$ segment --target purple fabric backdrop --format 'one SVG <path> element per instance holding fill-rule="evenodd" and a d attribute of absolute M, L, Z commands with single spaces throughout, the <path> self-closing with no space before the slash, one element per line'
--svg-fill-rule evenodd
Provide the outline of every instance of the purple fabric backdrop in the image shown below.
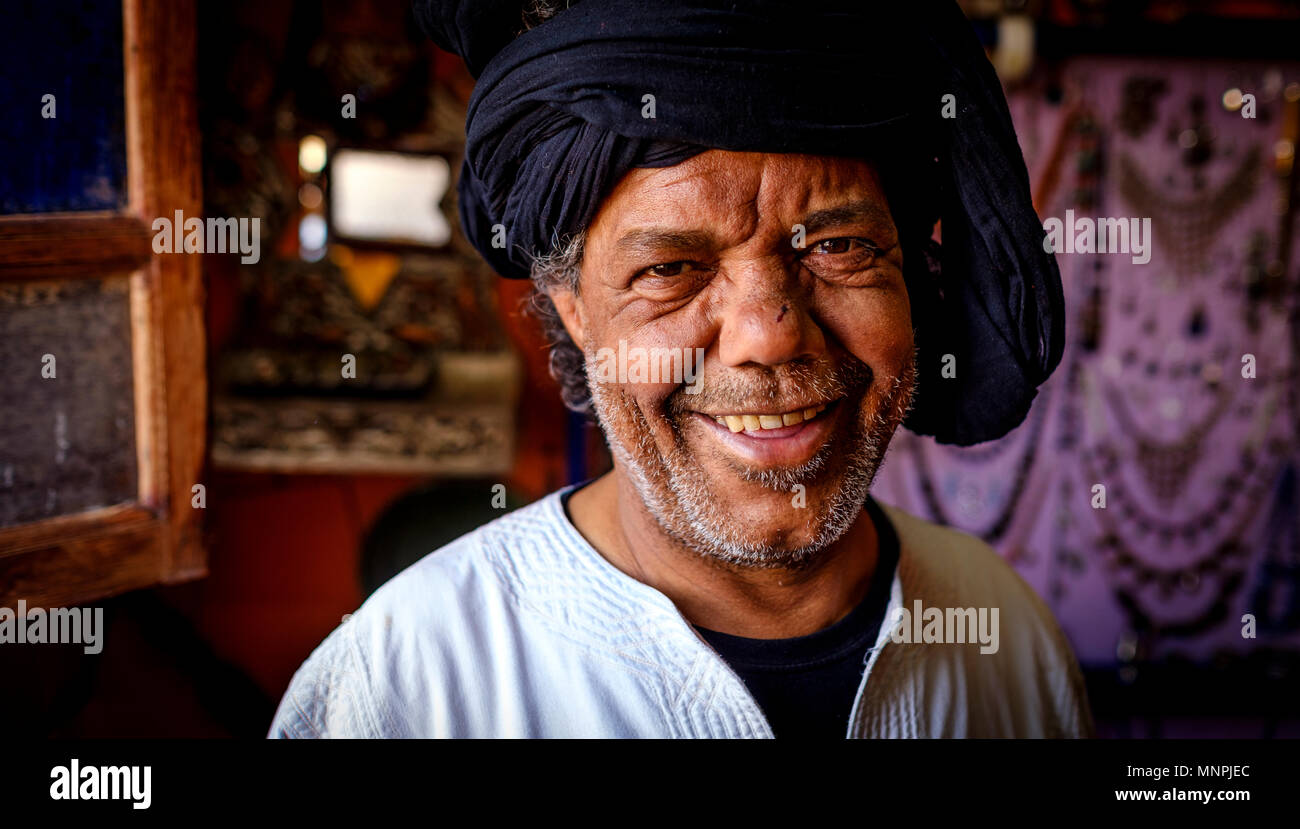
<path fill-rule="evenodd" d="M 1224 649 L 1237 653 L 1263 647 L 1300 648 L 1300 507 L 1297 503 L 1297 394 L 1296 267 L 1269 273 L 1280 242 L 1275 146 L 1282 133 L 1282 83 L 1300 82 L 1300 66 L 1091 58 L 1064 65 L 1056 97 L 1045 82 L 1009 95 L 1032 180 L 1039 185 L 1064 127 L 1065 150 L 1056 187 L 1038 196 L 1041 217 L 1149 218 L 1154 239 L 1146 265 L 1123 253 L 1058 253 L 1069 313 L 1065 356 L 1023 425 L 1001 441 L 966 449 L 944 447 L 900 430 L 873 491 L 881 500 L 986 538 L 1049 603 L 1085 665 L 1180 655 L 1203 662 Z M 1256 118 L 1224 108 L 1223 93 L 1232 87 L 1256 95 Z M 1243 638 L 1242 615 L 1256 616 L 1257 639 Z M 1106 509 L 1093 508 L 1095 484 L 1105 485 Z M 1242 377 L 1245 354 L 1255 355 L 1256 377 Z M 1075 103 L 1083 117 L 1066 123 Z"/>

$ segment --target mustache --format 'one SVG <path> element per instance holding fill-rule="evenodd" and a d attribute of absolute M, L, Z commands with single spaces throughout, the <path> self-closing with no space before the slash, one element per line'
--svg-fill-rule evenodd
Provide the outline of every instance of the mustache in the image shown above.
<path fill-rule="evenodd" d="M 675 418 L 697 410 L 720 411 L 749 411 L 777 404 L 797 404 L 835 400 L 866 389 L 874 381 L 874 372 L 867 364 L 849 354 L 839 362 L 808 358 L 790 361 L 776 366 L 725 370 L 711 376 L 700 374 L 700 393 L 690 395 L 681 387 L 667 399 L 666 412 Z"/>

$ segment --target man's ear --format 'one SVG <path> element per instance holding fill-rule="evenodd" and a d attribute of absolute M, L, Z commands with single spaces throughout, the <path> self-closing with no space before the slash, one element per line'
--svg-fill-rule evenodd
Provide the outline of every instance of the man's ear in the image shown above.
<path fill-rule="evenodd" d="M 580 350 L 584 350 L 585 324 L 585 315 L 581 297 L 574 290 L 567 288 L 554 288 L 549 295 L 568 334 Z"/>

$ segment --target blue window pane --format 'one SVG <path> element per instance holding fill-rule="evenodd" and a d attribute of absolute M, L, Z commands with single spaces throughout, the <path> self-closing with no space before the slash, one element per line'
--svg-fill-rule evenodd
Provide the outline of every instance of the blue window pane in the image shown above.
<path fill-rule="evenodd" d="M 121 209 L 127 202 L 122 12 L 121 3 L 102 0 L 6 0 L 0 42 L 0 110 L 6 114 L 0 133 L 0 214 Z"/>

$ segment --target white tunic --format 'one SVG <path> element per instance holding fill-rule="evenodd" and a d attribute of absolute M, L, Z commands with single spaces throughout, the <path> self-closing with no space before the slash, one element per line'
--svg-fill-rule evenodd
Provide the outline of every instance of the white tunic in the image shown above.
<path fill-rule="evenodd" d="M 571 523 L 560 500 L 569 487 L 485 525 L 423 558 L 380 588 L 315 650 L 292 679 L 270 729 L 271 737 L 772 737 L 768 722 L 741 680 L 659 591 L 622 573 L 591 547 Z M 899 560 L 886 621 L 866 661 L 862 683 L 845 729 L 848 737 L 1091 737 L 1092 723 L 1077 662 L 1049 610 L 1029 586 L 986 543 L 882 505 L 899 537 Z M 914 610 L 919 599 L 923 608 L 999 608 L 998 649 L 967 643 L 911 642 L 917 622 L 902 622 L 901 609 Z"/>

